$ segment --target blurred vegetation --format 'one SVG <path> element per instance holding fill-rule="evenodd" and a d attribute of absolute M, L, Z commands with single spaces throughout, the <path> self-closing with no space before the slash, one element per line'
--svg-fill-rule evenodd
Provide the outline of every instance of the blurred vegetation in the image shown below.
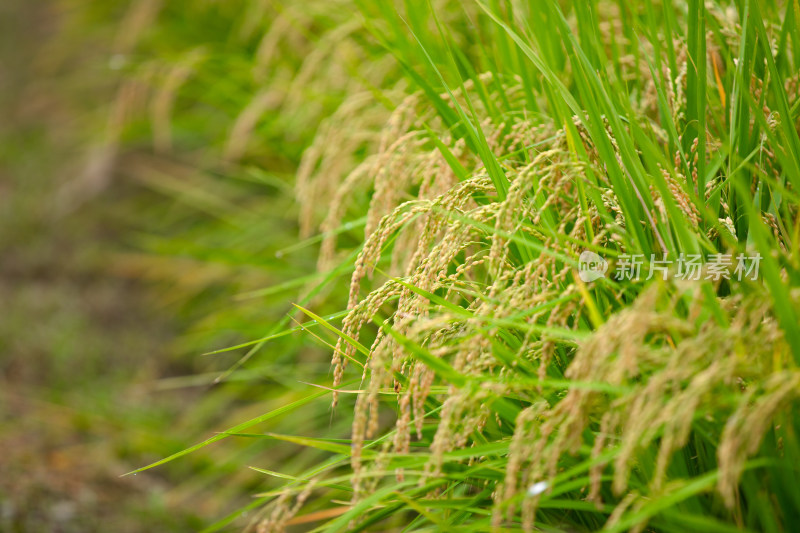
<path fill-rule="evenodd" d="M 237 6 L 219 3 L 114 2 L 101 4 L 71 0 L 55 0 L 35 5 L 20 1 L 2 5 L 2 165 L 0 291 L 8 309 L 0 322 L 2 361 L 2 421 L 0 441 L 8 451 L 2 460 L 0 530 L 22 531 L 149 530 L 196 530 L 248 502 L 264 478 L 244 467 L 266 449 L 274 464 L 310 465 L 319 454 L 245 439 L 209 449 L 159 471 L 119 477 L 133 469 L 180 450 L 211 433 L 301 397 L 308 387 L 297 381 L 328 373 L 326 353 L 291 337 L 279 340 L 273 358 L 228 374 L 241 355 L 201 356 L 205 352 L 261 336 L 292 307 L 282 298 L 267 306 L 271 294 L 257 291 L 314 271 L 314 247 L 298 243 L 291 180 L 304 147 L 314 135 L 310 128 L 332 104 L 310 110 L 302 100 L 295 104 L 308 115 L 291 127 L 283 115 L 245 161 L 235 164 L 222 156 L 222 142 L 257 84 L 242 67 L 270 13 L 261 10 L 259 24 Z M 162 83 L 187 56 L 206 54 L 204 76 L 183 87 L 178 102 Z M 288 420 L 289 429 L 329 427 L 330 415 L 324 399 L 300 421 Z M 286 42 L 279 63 L 289 70 L 297 69 L 307 51 Z M 164 104 L 179 111 L 180 121 L 159 132 Z M 345 436 L 348 420 L 331 426 L 332 435 Z M 282 290 L 298 290 L 294 280 Z M 294 139 L 284 133 L 296 128 Z"/>
<path fill-rule="evenodd" d="M 87 148 L 101 136 L 118 79 L 108 67 L 108 54 L 127 3 L 39 2 L 10 1 L 0 6 L 0 279 L 0 448 L 0 531 L 192 531 L 225 510 L 227 504 L 217 504 L 216 492 L 195 484 L 182 485 L 186 467 L 121 479 L 147 456 L 154 459 L 185 445 L 184 434 L 197 434 L 206 424 L 188 416 L 184 406 L 198 398 L 196 391 L 165 389 L 158 380 L 194 372 L 194 365 L 172 343 L 185 323 L 139 280 L 121 275 L 114 267 L 117 255 L 137 248 L 131 232 L 142 230 L 140 206 L 154 203 L 153 194 L 117 176 L 101 187 L 73 186 L 85 177 Z"/>

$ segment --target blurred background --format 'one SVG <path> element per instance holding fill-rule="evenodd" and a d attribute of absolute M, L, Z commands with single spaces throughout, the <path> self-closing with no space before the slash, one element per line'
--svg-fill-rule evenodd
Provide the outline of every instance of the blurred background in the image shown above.
<path fill-rule="evenodd" d="M 201 500 L 175 489 L 180 471 L 119 477 L 146 461 L 180 445 L 168 431 L 180 418 L 181 406 L 194 395 L 189 390 L 157 391 L 157 379 L 190 371 L 171 347 L 181 320 L 135 278 L 121 275 L 112 268 L 119 254 L 131 248 L 130 231 L 146 192 L 117 179 L 111 168 L 97 168 L 102 149 L 89 150 L 101 138 L 119 78 L 107 64 L 125 4 L 119 1 L 91 7 L 76 2 L 6 0 L 0 6 L 0 303 L 0 531 L 186 531 L 195 529 L 208 510 Z"/>
<path fill-rule="evenodd" d="M 237 290 L 216 282 L 232 274 L 225 260 L 200 260 L 186 248 L 205 249 L 201 238 L 170 244 L 169 234 L 179 242 L 188 231 L 211 236 L 219 221 L 219 205 L 228 208 L 224 192 L 211 199 L 196 186 L 197 170 L 170 156 L 157 156 L 151 140 L 148 111 L 133 104 L 148 89 L 133 79 L 129 59 L 150 60 L 133 49 L 158 27 L 154 24 L 163 7 L 160 2 L 112 2 L 4 0 L 0 7 L 0 331 L 0 531 L 41 532 L 102 531 L 195 531 L 249 500 L 253 485 L 244 474 L 222 483 L 219 478 L 240 470 L 241 460 L 227 447 L 199 454 L 159 469 L 121 478 L 125 473 L 180 450 L 226 426 L 228 419 L 242 421 L 264 407 L 237 384 L 212 388 L 211 381 L 231 364 L 202 358 L 198 353 L 247 337 L 212 319 L 203 325 L 197 323 Z M 255 283 L 267 281 L 255 267 L 248 278 Z M 236 322 L 243 314 L 235 310 L 224 319 Z M 173 176 L 173 182 L 154 178 L 159 172 Z M 173 2 L 174 15 L 186 7 Z"/>
<path fill-rule="evenodd" d="M 216 530 L 239 530 L 258 516 L 256 495 L 280 486 L 286 481 L 254 471 L 248 465 L 297 475 L 326 457 L 325 452 L 268 439 L 263 432 L 336 438 L 349 436 L 349 418 L 331 415 L 329 399 L 307 383 L 330 383 L 330 335 L 284 334 L 272 340 L 210 355 L 204 354 L 298 328 L 292 304 L 317 293 L 313 309 L 321 314 L 336 312 L 346 304 L 348 271 L 316 272 L 319 238 L 301 239 L 294 187 L 303 152 L 324 128 L 325 118 L 341 107 L 339 123 L 354 124 L 350 133 L 329 125 L 327 135 L 347 136 L 356 156 L 379 141 L 376 133 L 390 111 L 375 103 L 375 87 L 399 83 L 395 65 L 353 16 L 349 2 L 314 0 L 297 5 L 268 0 L 110 0 L 3 0 L 0 9 L 0 389 L 0 531 L 196 531 L 216 522 Z M 136 475 L 122 475 L 165 458 L 229 428 L 314 394 L 320 397 L 305 404 L 301 414 L 272 415 L 267 424 Z M 344 176 L 357 163 L 352 156 L 322 153 L 331 173 Z M 358 244 L 364 229 L 357 224 L 337 237 L 346 247 Z M 312 226 L 324 218 L 326 206 L 311 203 L 303 214 Z M 371 112 L 342 104 L 350 94 Z M 351 201 L 354 214 L 365 208 L 368 196 Z M 352 399 L 343 398 L 344 413 Z"/>
<path fill-rule="evenodd" d="M 301 239 L 293 182 L 303 154 L 328 116 L 352 94 L 370 104 L 375 86 L 398 79 L 391 58 L 380 52 L 344 2 L 314 1 L 297 6 L 273 1 L 47 0 L 4 0 L 0 8 L 0 394 L 0 531 L 195 531 L 216 523 L 215 530 L 238 530 L 258 517 L 259 495 L 286 482 L 248 467 L 298 474 L 318 463 L 326 452 L 274 441 L 262 432 L 342 438 L 350 434 L 348 417 L 331 415 L 329 399 L 307 383 L 330 383 L 330 339 L 295 332 L 213 355 L 203 354 L 297 328 L 292 304 L 317 293 L 314 310 L 322 314 L 340 310 L 346 301 L 347 271 L 317 272 L 318 238 Z M 267 424 L 136 475 L 122 475 L 174 454 L 229 428 L 314 394 L 321 397 L 305 403 L 302 413 L 271 416 Z M 371 113 L 360 113 L 354 127 L 377 131 L 389 112 L 380 106 Z M 345 174 L 357 161 L 325 153 L 331 173 Z M 360 242 L 361 225 L 338 236 L 349 247 Z M 366 150 L 379 136 L 357 134 L 350 142 Z M 305 217 L 318 224 L 326 206 L 309 205 Z M 352 203 L 356 214 L 369 198 Z"/>

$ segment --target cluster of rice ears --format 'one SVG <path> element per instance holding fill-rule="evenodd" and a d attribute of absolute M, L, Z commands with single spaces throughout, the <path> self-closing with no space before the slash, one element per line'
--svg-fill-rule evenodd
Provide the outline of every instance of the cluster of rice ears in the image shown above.
<path fill-rule="evenodd" d="M 316 274 L 297 307 L 309 320 L 299 328 L 332 347 L 333 379 L 330 390 L 335 418 L 352 426 L 346 439 L 270 436 L 327 452 L 329 458 L 292 475 L 261 470 L 289 481 L 257 500 L 263 507 L 251 524 L 256 531 L 279 531 L 296 524 L 317 524 L 318 530 L 609 531 L 791 531 L 800 521 L 798 418 L 793 414 L 800 398 L 800 226 L 798 190 L 800 183 L 800 9 L 796 2 L 571 2 L 408 2 L 401 6 L 355 0 L 359 13 L 325 32 L 289 84 L 268 81 L 239 115 L 224 145 L 226 161 L 244 158 L 264 111 L 280 107 L 287 123 L 319 118 L 298 89 L 308 83 L 327 83 L 344 97 L 325 119 L 299 161 L 295 185 L 301 231 L 321 242 Z M 696 255 L 734 258 L 723 275 L 704 264 L 698 282 L 673 276 L 618 280 L 610 273 L 632 253 L 644 257 L 643 274 L 651 261 Z M 577 274 L 579 255 L 589 249 L 609 260 L 609 276 L 585 283 Z M 266 57 L 293 32 L 278 17 L 267 32 L 256 57 Z M 324 313 L 337 298 L 335 274 L 351 271 L 346 313 Z M 738 280 L 733 274 L 739 254 L 762 257 L 758 277 Z M 330 48 L 370 63 L 343 77 L 336 69 L 347 63 Z M 278 335 L 296 314 L 289 314 L 256 348 Z M 217 440 L 268 419 L 270 413 L 210 440 Z"/>

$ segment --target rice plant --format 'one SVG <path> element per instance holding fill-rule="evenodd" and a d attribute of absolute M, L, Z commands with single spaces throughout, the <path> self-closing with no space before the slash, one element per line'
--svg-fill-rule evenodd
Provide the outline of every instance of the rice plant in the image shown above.
<path fill-rule="evenodd" d="M 257 309 L 244 314 L 214 299 L 218 319 L 236 325 L 242 341 L 214 353 L 235 356 L 222 382 L 251 368 L 272 376 L 285 364 L 304 385 L 282 376 L 279 407 L 145 468 L 154 467 L 225 438 L 253 441 L 249 466 L 265 478 L 255 501 L 207 529 L 218 530 L 237 520 L 253 531 L 311 530 L 316 531 L 793 531 L 800 522 L 798 418 L 793 414 L 800 395 L 800 223 L 797 188 L 800 183 L 800 43 L 798 2 L 514 1 L 341 1 L 303 5 L 249 2 L 244 10 L 220 3 L 186 9 L 200 21 L 178 26 L 182 10 L 171 5 L 139 46 L 157 55 L 131 69 L 131 84 L 147 85 L 155 153 L 189 156 L 194 177 L 170 182 L 171 169 L 148 181 L 222 220 L 184 237 L 184 250 L 224 247 L 235 269 L 221 270 L 215 282 L 250 296 L 269 309 L 267 330 Z M 246 266 L 235 248 L 253 258 L 278 251 L 272 288 L 259 288 L 239 270 Z M 185 45 L 216 26 L 227 16 L 237 22 L 213 43 Z M 308 455 L 290 463 L 270 458 L 279 443 Z M 330 374 L 318 364 L 326 356 L 333 363 Z M 292 268 L 283 256 L 301 254 Z M 291 282 L 287 268 L 304 273 Z M 230 182 L 250 175 L 249 186 Z"/>

